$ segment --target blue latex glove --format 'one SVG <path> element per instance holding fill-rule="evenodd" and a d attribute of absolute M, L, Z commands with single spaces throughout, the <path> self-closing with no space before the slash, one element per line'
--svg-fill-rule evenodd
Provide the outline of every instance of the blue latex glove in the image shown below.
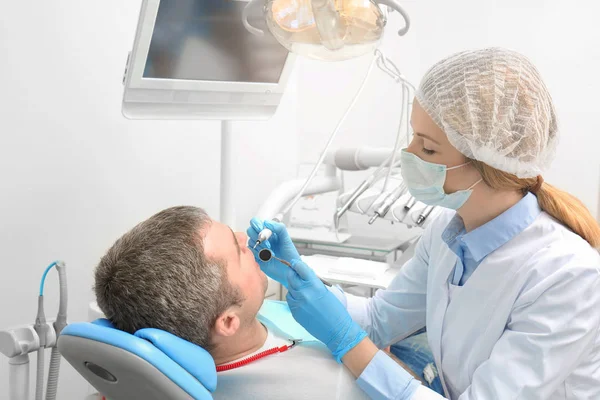
<path fill-rule="evenodd" d="M 316 275 L 313 270 L 300 260 L 292 260 L 292 267 L 288 272 L 288 288 L 287 301 L 293 316 L 305 329 L 329 348 L 337 362 L 341 363 L 342 357 L 368 335 L 358 324 L 354 322 L 344 306 L 333 293 L 329 291 Z"/>
<path fill-rule="evenodd" d="M 253 250 L 254 256 L 262 271 L 270 277 L 288 288 L 288 283 L 287 276 L 289 267 L 272 258 L 269 262 L 264 262 L 258 258 L 258 252 L 264 248 L 269 248 L 273 252 L 275 256 L 289 262 L 295 259 L 299 259 L 300 256 L 287 231 L 284 224 L 268 220 L 264 221 L 254 217 L 250 222 L 250 226 L 247 230 L 247 234 L 250 239 L 249 247 L 252 249 L 257 240 L 259 232 L 268 227 L 272 232 L 271 237 L 266 241 L 262 243 Z"/>

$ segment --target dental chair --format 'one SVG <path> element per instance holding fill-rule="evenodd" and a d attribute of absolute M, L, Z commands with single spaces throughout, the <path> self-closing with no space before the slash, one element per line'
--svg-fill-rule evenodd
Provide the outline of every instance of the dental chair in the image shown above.
<path fill-rule="evenodd" d="M 208 352 L 200 347 L 162 330 L 147 328 L 139 330 L 133 335 L 117 329 L 106 319 L 99 319 L 92 322 L 73 323 L 64 328 L 58 340 L 58 348 L 63 357 L 100 393 L 109 400 L 130 400 L 134 399 L 155 400 L 187 400 L 191 399 L 200 400 L 211 399 L 217 384 L 216 366 L 213 359 Z"/>

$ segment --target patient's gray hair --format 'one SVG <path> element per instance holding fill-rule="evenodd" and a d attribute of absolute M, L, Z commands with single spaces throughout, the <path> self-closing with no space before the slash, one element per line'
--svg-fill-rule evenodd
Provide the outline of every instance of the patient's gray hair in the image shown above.
<path fill-rule="evenodd" d="M 203 232 L 212 222 L 205 211 L 197 207 L 181 206 L 167 209 L 139 224 L 115 242 L 96 268 L 94 289 L 99 307 L 116 328 L 132 333 L 142 328 L 158 328 L 169 332 L 206 349 L 211 350 L 211 330 L 218 316 L 230 306 L 240 305 L 243 299 L 238 289 L 231 285 L 227 277 L 226 266 L 223 261 L 209 259 L 204 253 L 203 242 Z"/>

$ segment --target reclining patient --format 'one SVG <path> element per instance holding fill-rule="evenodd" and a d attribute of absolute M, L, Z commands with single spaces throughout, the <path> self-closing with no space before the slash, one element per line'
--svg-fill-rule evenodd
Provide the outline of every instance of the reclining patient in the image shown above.
<path fill-rule="evenodd" d="M 119 329 L 132 333 L 142 328 L 156 328 L 172 333 L 209 351 L 217 365 L 228 364 L 272 348 L 291 344 L 289 338 L 276 329 L 269 329 L 257 319 L 267 287 L 267 280 L 247 245 L 247 236 L 243 233 L 235 233 L 227 226 L 213 220 L 200 208 L 186 206 L 166 209 L 138 225 L 119 239 L 101 260 L 95 271 L 95 292 L 99 306 L 107 318 Z M 348 370 L 334 360 L 325 346 L 317 341 L 296 346 L 285 352 L 273 354 L 239 368 L 219 373 L 214 399 L 367 399 L 366 395 L 359 388 Z"/>

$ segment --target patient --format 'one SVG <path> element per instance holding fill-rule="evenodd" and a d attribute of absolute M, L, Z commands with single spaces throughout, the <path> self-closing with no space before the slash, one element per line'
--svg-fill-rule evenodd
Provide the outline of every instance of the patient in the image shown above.
<path fill-rule="evenodd" d="M 227 364 L 269 349 L 289 344 L 288 338 L 267 329 L 256 317 L 262 305 L 268 282 L 255 260 L 252 252 L 247 246 L 247 236 L 243 233 L 235 233 L 227 226 L 213 220 L 200 208 L 186 206 L 166 209 L 138 225 L 119 239 L 101 260 L 95 271 L 95 292 L 98 304 L 105 315 L 119 329 L 132 333 L 142 328 L 152 327 L 168 331 L 209 351 L 217 365 Z M 346 368 L 334 361 L 326 347 L 318 342 L 297 346 L 286 352 L 274 354 L 237 369 L 218 373 L 218 385 L 213 397 L 217 399 L 316 399 L 320 398 L 367 399 Z"/>

